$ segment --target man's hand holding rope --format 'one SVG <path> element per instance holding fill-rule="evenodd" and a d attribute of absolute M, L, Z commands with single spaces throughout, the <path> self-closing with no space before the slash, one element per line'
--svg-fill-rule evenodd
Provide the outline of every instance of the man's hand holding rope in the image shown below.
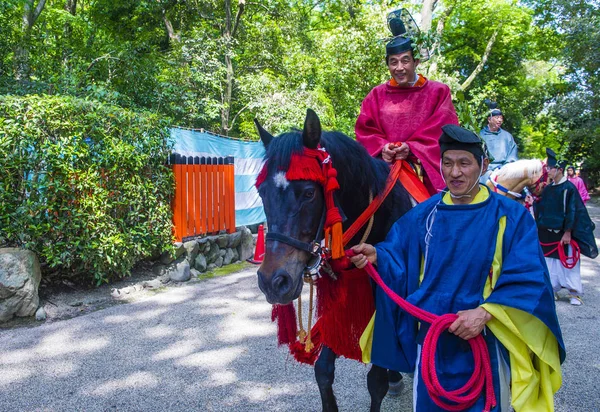
<path fill-rule="evenodd" d="M 486 323 L 493 317 L 483 308 L 478 306 L 478 308 L 467 310 L 457 312 L 458 318 L 452 323 L 448 329 L 449 332 L 454 334 L 465 340 L 468 340 L 476 337 L 482 332 Z"/>
<path fill-rule="evenodd" d="M 486 324 L 492 317 L 483 307 L 467 310 L 457 312 L 458 319 L 448 328 L 449 332 L 454 334 L 465 340 L 473 339 L 482 332 Z M 351 248 L 357 254 L 349 259 L 357 268 L 361 269 L 365 267 L 369 261 L 373 265 L 377 265 L 377 253 L 375 247 L 369 244 L 362 243 Z"/>
<path fill-rule="evenodd" d="M 377 265 L 377 253 L 375 247 L 366 243 L 362 243 L 351 248 L 357 254 L 349 259 L 357 268 L 362 269 L 367 265 L 367 261 L 374 265 Z"/>
<path fill-rule="evenodd" d="M 394 160 L 403 160 L 407 159 L 410 154 L 410 149 L 407 143 L 402 142 L 398 144 L 396 143 L 389 143 L 384 146 L 381 153 L 382 155 L 382 159 L 388 163 L 393 163 Z"/>

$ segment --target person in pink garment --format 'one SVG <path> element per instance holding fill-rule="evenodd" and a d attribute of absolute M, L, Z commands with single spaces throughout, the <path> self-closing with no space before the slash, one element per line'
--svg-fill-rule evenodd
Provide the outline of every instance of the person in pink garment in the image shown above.
<path fill-rule="evenodd" d="M 448 124 L 458 125 L 458 119 L 452 101 L 449 87 L 442 83 L 429 80 L 416 72 L 420 60 L 414 58 L 411 39 L 399 35 L 386 44 L 386 61 L 391 77 L 389 81 L 373 88 L 363 101 L 355 127 L 356 138 L 374 158 L 378 156 L 390 164 L 395 159 L 407 159 L 414 162 L 420 161 L 424 177 L 424 182 L 430 194 L 435 194 L 446 187 L 440 173 L 440 152 L 438 140 L 442 133 L 441 126 Z"/>
<path fill-rule="evenodd" d="M 576 175 L 576 171 L 573 165 L 567 168 L 567 177 L 569 181 L 575 185 L 582 199 L 585 205 L 590 198 L 590 197 L 584 182 L 580 177 Z"/>

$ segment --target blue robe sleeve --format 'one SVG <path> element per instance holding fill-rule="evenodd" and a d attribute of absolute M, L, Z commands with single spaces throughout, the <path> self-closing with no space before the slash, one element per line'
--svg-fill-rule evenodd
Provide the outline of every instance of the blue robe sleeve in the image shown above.
<path fill-rule="evenodd" d="M 393 302 L 381 288 L 376 287 L 376 310 L 371 359 L 371 363 L 385 368 L 402 372 L 414 372 L 417 349 L 415 341 L 417 330 L 417 323 L 414 318 L 403 311 Z M 414 217 L 414 209 L 397 221 L 392 227 L 385 240 L 375 246 L 377 253 L 377 270 L 385 283 L 403 299 L 407 296 L 409 284 L 412 279 L 413 260 L 418 253 L 418 241 L 414 239 L 418 229 Z M 416 273 L 418 281 L 418 268 Z"/>
<path fill-rule="evenodd" d="M 506 159 L 506 163 L 513 162 L 518 160 L 518 157 L 517 146 L 512 135 L 508 134 L 509 140 L 509 148 L 508 153 Z"/>
<path fill-rule="evenodd" d="M 543 322 L 555 336 L 559 344 L 561 361 L 564 360 L 565 353 L 563 340 L 556 313 L 552 287 L 543 254 L 539 243 L 536 226 L 531 216 L 522 207 L 519 209 L 511 207 L 507 212 L 507 225 L 502 248 L 502 269 L 493 290 L 484 303 L 494 303 L 518 309 L 534 316 Z"/>

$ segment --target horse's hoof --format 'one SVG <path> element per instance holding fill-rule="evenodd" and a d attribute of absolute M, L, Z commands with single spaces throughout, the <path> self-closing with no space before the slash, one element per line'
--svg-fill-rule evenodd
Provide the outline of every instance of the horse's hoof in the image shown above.
<path fill-rule="evenodd" d="M 405 385 L 403 379 L 397 382 L 390 382 L 389 384 L 389 388 L 387 394 L 392 397 L 396 397 L 400 396 L 403 391 Z"/>

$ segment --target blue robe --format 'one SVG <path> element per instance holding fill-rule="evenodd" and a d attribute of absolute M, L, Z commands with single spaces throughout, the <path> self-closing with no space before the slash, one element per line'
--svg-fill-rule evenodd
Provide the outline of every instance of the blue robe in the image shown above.
<path fill-rule="evenodd" d="M 438 315 L 476 308 L 483 304 L 495 304 L 500 307 L 513 308 L 535 317 L 551 332 L 558 347 L 555 351 L 560 360 L 556 359 L 555 367 L 564 360 L 564 346 L 555 309 L 552 289 L 544 259 L 538 242 L 536 226 L 532 218 L 519 203 L 491 192 L 482 203 L 463 205 L 446 205 L 440 193 L 408 212 L 394 224 L 385 241 L 376 245 L 378 270 L 385 282 L 402 297 L 414 305 Z M 404 372 L 414 372 L 417 359 L 417 349 L 423 340 L 429 324 L 421 323 L 403 311 L 377 287 L 375 325 L 373 333 L 371 359 L 372 363 L 387 368 Z M 474 362 L 467 342 L 446 331 L 440 338 L 436 363 L 441 383 L 447 389 L 455 389 L 465 384 L 472 372 Z M 498 365 L 501 360 L 509 361 L 508 352 L 487 326 L 485 337 L 490 352 L 496 393 L 500 394 Z M 417 384 L 417 411 L 440 410 L 428 397 L 422 384 Z M 484 293 L 486 285 L 489 289 L 494 258 L 501 252 L 501 266 L 488 294 Z M 484 402 L 483 395 L 471 410 L 482 410 Z M 496 250 L 497 237 L 502 223 L 501 250 Z"/>
<path fill-rule="evenodd" d="M 486 183 L 489 176 L 494 169 L 499 168 L 508 163 L 518 160 L 517 146 L 512 135 L 507 131 L 501 128 L 495 132 L 490 131 L 488 126 L 485 126 L 480 132 L 480 136 L 486 143 L 487 149 L 493 158 L 493 162 L 489 165 L 488 170 L 479 181 L 483 184 Z"/>

